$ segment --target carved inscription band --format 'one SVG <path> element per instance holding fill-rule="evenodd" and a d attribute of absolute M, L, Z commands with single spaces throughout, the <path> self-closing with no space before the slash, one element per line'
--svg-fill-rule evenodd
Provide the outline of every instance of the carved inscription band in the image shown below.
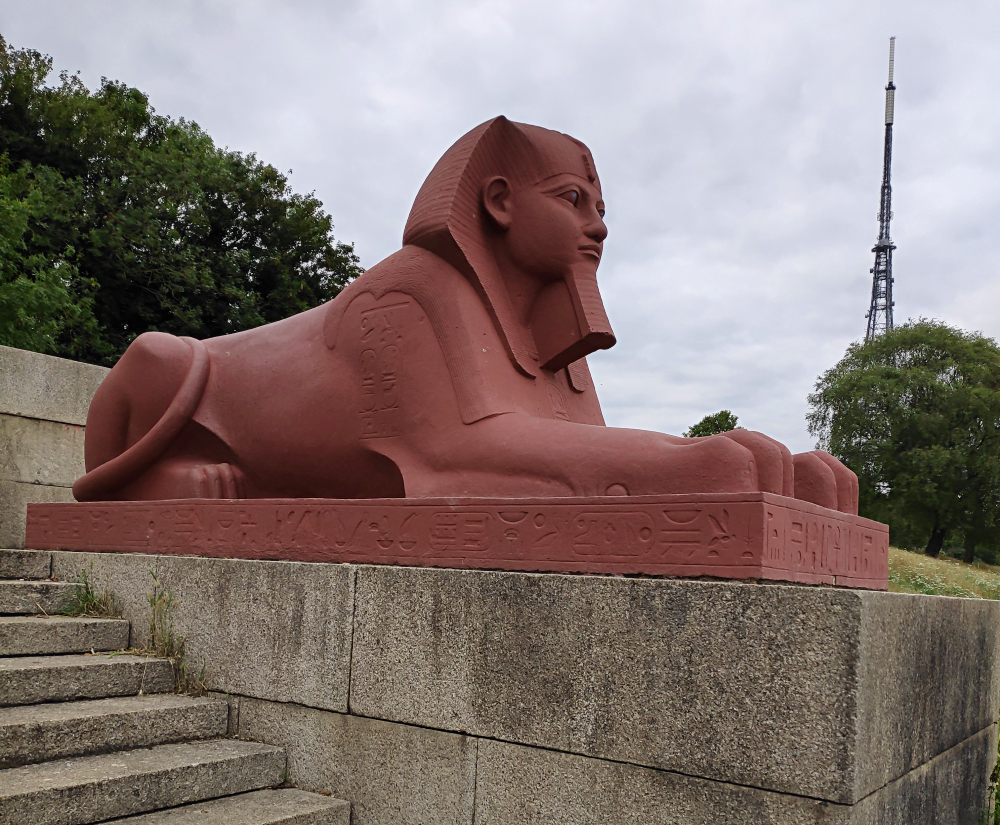
<path fill-rule="evenodd" d="M 126 552 L 221 557 L 533 571 L 756 578 L 886 589 L 888 533 L 884 525 L 781 496 L 756 493 L 613 498 L 499 499 L 433 500 L 428 499 L 204 501 L 125 502 L 28 505 L 27 544 L 28 548 Z"/>

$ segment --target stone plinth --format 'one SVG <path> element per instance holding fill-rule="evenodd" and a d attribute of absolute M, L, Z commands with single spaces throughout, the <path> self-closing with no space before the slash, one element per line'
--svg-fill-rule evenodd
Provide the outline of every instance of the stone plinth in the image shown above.
<path fill-rule="evenodd" d="M 845 825 L 975 824 L 996 753 L 995 713 L 1000 701 L 999 602 L 781 584 L 501 572 L 56 551 L 49 554 L 55 578 L 70 579 L 86 568 L 96 591 L 113 590 L 132 623 L 134 646 L 148 626 L 151 571 L 174 596 L 173 632 L 186 638 L 189 667 L 205 670 L 209 687 L 230 694 L 232 732 L 287 748 L 292 783 L 352 801 L 356 825 L 434 823 L 552 824 L 701 823 L 841 823 Z"/>
<path fill-rule="evenodd" d="M 753 493 L 651 496 L 624 498 L 474 499 L 287 500 L 119 502 L 30 505 L 26 545 L 38 549 L 114 551 L 252 559 L 385 564 L 431 567 L 778 580 L 886 589 L 888 532 L 886 525 L 781 496 Z"/>

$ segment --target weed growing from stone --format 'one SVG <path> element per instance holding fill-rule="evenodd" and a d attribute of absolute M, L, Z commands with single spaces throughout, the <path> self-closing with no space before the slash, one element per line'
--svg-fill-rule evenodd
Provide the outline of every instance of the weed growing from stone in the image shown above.
<path fill-rule="evenodd" d="M 111 618 L 119 618 L 122 614 L 120 605 L 115 595 L 106 590 L 101 595 L 97 595 L 93 588 L 91 580 L 92 568 L 92 563 L 89 569 L 81 570 L 72 592 L 67 598 L 60 610 L 60 614 L 76 617 Z"/>
<path fill-rule="evenodd" d="M 990 776 L 988 785 L 986 802 L 980 814 L 979 821 L 979 825 L 1000 825 L 1000 806 L 997 805 L 997 797 L 998 783 L 1000 783 L 1000 753 L 998 753 L 998 760 Z"/>
<path fill-rule="evenodd" d="M 206 675 L 205 664 L 197 674 L 189 671 L 185 653 L 185 639 L 174 632 L 172 613 L 175 604 L 173 592 L 162 587 L 155 572 L 150 570 L 153 581 L 153 590 L 147 595 L 150 607 L 149 646 L 139 651 L 144 654 L 167 659 L 172 663 L 176 692 L 202 696 L 208 689 L 205 683 Z"/>

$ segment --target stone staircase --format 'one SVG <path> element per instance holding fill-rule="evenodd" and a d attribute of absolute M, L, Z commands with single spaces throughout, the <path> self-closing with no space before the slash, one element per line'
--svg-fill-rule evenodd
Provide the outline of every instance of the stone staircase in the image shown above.
<path fill-rule="evenodd" d="M 128 825 L 350 825 L 350 805 L 344 801 L 281 786 L 285 777 L 286 758 L 281 748 L 227 738 L 228 708 L 226 701 L 175 694 L 171 664 L 165 660 L 114 652 L 128 648 L 129 624 L 126 620 L 59 617 L 55 615 L 74 585 L 50 580 L 47 554 L 0 549 L 0 825 L 79 825 L 110 822 Z"/>

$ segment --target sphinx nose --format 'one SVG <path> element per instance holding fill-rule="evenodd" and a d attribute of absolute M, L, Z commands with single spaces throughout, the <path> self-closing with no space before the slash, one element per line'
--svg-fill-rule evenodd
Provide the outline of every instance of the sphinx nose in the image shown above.
<path fill-rule="evenodd" d="M 584 234 L 592 240 L 598 243 L 602 243 L 606 238 L 608 234 L 607 226 L 599 215 L 596 212 L 593 220 L 589 222 L 584 228 Z"/>

